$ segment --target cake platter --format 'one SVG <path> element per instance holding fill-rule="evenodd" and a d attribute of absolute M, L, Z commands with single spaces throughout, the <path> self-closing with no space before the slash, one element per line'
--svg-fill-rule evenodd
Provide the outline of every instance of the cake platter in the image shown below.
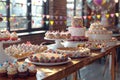
<path fill-rule="evenodd" d="M 32 62 L 27 58 L 26 57 L 25 62 L 31 63 L 36 65 L 49 66 L 53 66 L 66 64 L 70 62 L 71 62 L 71 58 L 68 58 L 68 60 L 63 62 L 50 63 L 46 63 L 36 62 Z"/>

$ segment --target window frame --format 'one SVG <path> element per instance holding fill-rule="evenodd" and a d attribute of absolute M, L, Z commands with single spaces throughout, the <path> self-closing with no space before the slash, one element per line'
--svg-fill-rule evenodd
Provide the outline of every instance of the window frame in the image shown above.
<path fill-rule="evenodd" d="M 5 17 L 6 17 L 7 24 L 5 25 L 8 27 L 6 27 L 8 31 L 12 32 L 15 31 L 18 33 L 28 32 L 37 31 L 44 30 L 48 30 L 49 26 L 48 24 L 47 26 L 45 22 L 42 26 L 42 28 L 32 28 L 32 15 L 28 13 L 32 13 L 32 0 L 27 0 L 27 2 L 26 6 L 27 6 L 27 12 L 26 16 L 14 16 L 17 17 L 26 17 L 29 22 L 28 21 L 27 28 L 23 30 L 15 30 L 11 31 L 10 26 L 10 21 L 9 20 L 11 16 L 12 18 L 12 15 L 10 15 L 10 3 L 12 2 L 9 0 L 4 1 L 6 2 L 6 5 L 4 6 L 9 6 L 7 9 L 6 7 L 6 16 L 2 16 Z M 48 15 L 49 13 L 49 0 L 47 0 L 45 3 L 44 0 L 42 0 L 43 2 L 43 7 L 42 5 L 43 9 L 43 10 L 42 14 L 43 12 L 42 16 L 44 13 L 44 15 Z M 44 17 L 42 20 L 45 21 L 48 19 Z M 31 4 L 29 6 L 27 5 L 29 2 Z M 0 1 L 0 2 L 4 2 L 2 1 Z"/>

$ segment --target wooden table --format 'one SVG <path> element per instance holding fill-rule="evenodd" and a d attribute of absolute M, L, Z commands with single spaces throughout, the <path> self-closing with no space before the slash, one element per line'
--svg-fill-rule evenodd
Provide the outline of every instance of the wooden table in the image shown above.
<path fill-rule="evenodd" d="M 116 76 L 115 71 L 116 66 L 115 68 L 116 60 L 116 48 L 119 47 L 118 44 L 117 46 L 111 47 L 107 50 L 106 51 L 101 53 L 102 52 L 98 52 L 94 51 L 96 52 L 90 52 L 93 54 L 90 56 L 85 58 L 75 59 L 74 59 L 69 63 L 63 65 L 55 66 L 37 66 L 38 72 L 41 72 L 45 74 L 43 79 L 42 80 L 59 80 L 70 75 L 70 74 L 74 73 L 74 75 L 73 80 L 77 80 L 76 76 L 76 72 L 81 68 L 86 66 L 103 57 L 109 55 L 113 56 L 112 57 L 111 72 L 111 80 L 115 80 L 116 79 L 115 74 Z M 15 79 L 18 80 L 36 80 L 36 79 L 35 75 L 34 77 L 29 77 L 25 79 Z M 37 79 L 40 80 L 41 80 L 41 76 L 42 75 L 37 74 Z M 0 80 L 9 80 L 11 79 L 5 78 L 1 78 Z"/>

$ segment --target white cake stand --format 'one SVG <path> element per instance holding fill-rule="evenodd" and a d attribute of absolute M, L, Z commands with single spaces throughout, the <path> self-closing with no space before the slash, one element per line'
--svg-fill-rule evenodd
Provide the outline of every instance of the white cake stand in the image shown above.
<path fill-rule="evenodd" d="M 48 49 L 51 49 L 56 50 L 57 48 L 64 47 L 61 43 L 61 41 L 64 39 L 55 39 L 43 38 L 46 40 L 54 40 L 55 42 L 55 44 L 48 45 Z"/>
<path fill-rule="evenodd" d="M 20 42 L 21 41 L 20 37 L 19 39 L 14 41 L 10 40 L 6 41 L 0 41 L 0 64 L 1 64 L 6 61 L 13 62 L 15 60 L 17 60 L 11 56 L 7 55 L 4 51 L 3 46 L 4 43 L 13 43 Z"/>

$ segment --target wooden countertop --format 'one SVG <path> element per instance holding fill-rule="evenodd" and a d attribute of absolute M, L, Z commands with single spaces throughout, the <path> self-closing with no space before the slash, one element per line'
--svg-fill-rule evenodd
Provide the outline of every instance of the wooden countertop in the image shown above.
<path fill-rule="evenodd" d="M 107 51 L 100 53 L 102 52 L 98 52 L 94 51 L 96 52 L 91 52 L 92 54 L 91 56 L 83 58 L 76 59 L 72 59 L 72 61 L 68 63 L 63 65 L 53 66 L 37 66 L 37 75 L 33 77 L 28 77 L 24 79 L 18 79 L 20 78 L 14 79 L 12 80 L 37 80 L 35 79 L 40 80 L 59 80 L 70 75 L 71 74 L 77 71 L 81 68 L 85 66 L 90 64 L 98 59 L 99 59 L 109 54 L 110 54 L 111 50 L 112 52 L 114 48 L 114 51 L 116 47 L 110 47 Z M 12 79 L 4 78 L 0 78 L 0 80 L 10 80 Z M 114 80 L 114 79 L 115 78 L 111 79 Z M 113 67 L 115 68 L 114 65 Z M 42 73 L 43 75 L 40 74 Z"/>

